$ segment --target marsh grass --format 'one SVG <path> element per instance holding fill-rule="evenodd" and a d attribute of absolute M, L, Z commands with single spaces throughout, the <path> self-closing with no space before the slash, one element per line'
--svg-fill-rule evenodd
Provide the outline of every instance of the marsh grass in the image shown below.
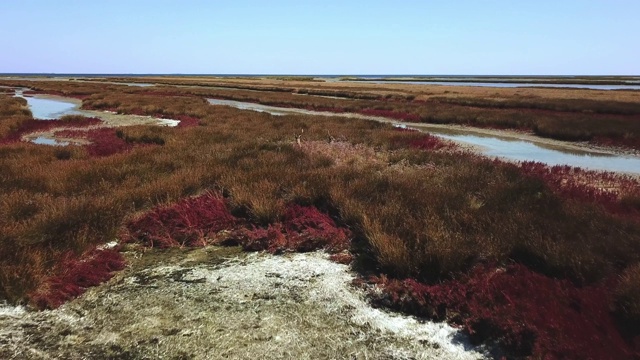
<path fill-rule="evenodd" d="M 621 317 L 623 322 L 631 326 L 634 330 L 635 334 L 639 334 L 638 327 L 640 324 L 640 287 L 637 286 L 640 284 L 640 264 L 636 264 L 628 268 L 622 273 L 621 278 L 616 290 L 616 300 L 617 312 Z"/>
<path fill-rule="evenodd" d="M 27 104 L 26 99 L 9 96 L 7 96 L 0 94 L 0 139 L 4 138 L 14 131 L 23 123 L 29 120 L 32 116 Z"/>
<path fill-rule="evenodd" d="M 590 141 L 594 143 L 640 149 L 640 104 L 631 97 L 618 96 L 610 91 L 607 96 L 596 95 L 580 96 L 588 92 L 538 90 L 546 96 L 520 96 L 519 90 L 512 90 L 515 94 L 505 93 L 505 89 L 492 89 L 496 94 L 485 93 L 481 96 L 471 97 L 463 95 L 432 95 L 428 92 L 408 89 L 371 92 L 370 88 L 328 88 L 315 86 L 307 81 L 304 86 L 283 86 L 281 82 L 253 80 L 219 82 L 170 79 L 159 79 L 160 83 L 198 86 L 192 87 L 157 86 L 152 89 L 144 88 L 131 89 L 116 85 L 71 82 L 67 83 L 0 81 L 3 85 L 28 86 L 40 92 L 60 94 L 84 99 L 83 107 L 87 109 L 108 110 L 118 109 L 129 114 L 164 116 L 165 104 L 155 102 L 154 97 L 190 97 L 189 105 L 181 110 L 179 114 L 199 118 L 204 114 L 197 110 L 206 97 L 261 103 L 267 105 L 301 108 L 319 111 L 351 112 L 392 118 L 396 120 L 532 131 L 539 136 L 569 141 Z M 135 107 L 127 101 L 126 96 L 137 98 Z M 307 94 L 320 96 L 299 96 L 295 94 Z M 184 100 L 179 103 L 187 105 Z"/>
<path fill-rule="evenodd" d="M 612 174 L 599 178 L 570 171 L 556 171 L 535 165 L 521 166 L 489 160 L 442 145 L 419 133 L 397 130 L 388 125 L 363 120 L 312 116 L 274 116 L 209 105 L 198 96 L 152 95 L 136 89 L 100 91 L 88 86 L 69 89 L 85 95 L 84 107 L 174 118 L 185 115 L 197 119 L 198 126 L 167 128 L 134 127 L 122 130 L 104 129 L 108 137 L 133 146 L 96 157 L 89 147 L 74 147 L 70 156 L 61 156 L 58 149 L 21 142 L 0 144 L 0 295 L 15 302 L 37 292 L 58 270 L 56 261 L 70 252 L 76 257 L 95 246 L 117 239 L 126 224 L 136 224 L 137 220 L 184 204 L 185 199 L 213 190 L 228 209 L 217 213 L 243 219 L 249 232 L 237 235 L 237 242 L 252 248 L 278 251 L 328 246 L 324 236 L 307 236 L 287 225 L 297 221 L 319 224 L 316 228 L 349 234 L 351 250 L 362 271 L 398 279 L 410 278 L 425 285 L 457 280 L 479 265 L 491 263 L 501 266 L 516 263 L 536 274 L 582 287 L 625 273 L 618 291 L 619 314 L 624 317 L 636 317 L 633 305 L 640 285 L 634 270 L 640 262 L 640 223 L 637 213 L 638 186 Z M 5 100 L 8 113 L 0 122 L 14 123 L 25 118 L 20 101 Z M 625 190 L 608 195 L 592 191 L 587 185 L 594 179 Z M 176 240 L 177 245 L 187 245 L 207 238 L 207 231 Z M 203 219 L 197 217 L 169 230 L 185 229 Z M 295 137 L 303 131 L 299 145 Z M 139 146 L 148 141 L 155 145 Z"/>

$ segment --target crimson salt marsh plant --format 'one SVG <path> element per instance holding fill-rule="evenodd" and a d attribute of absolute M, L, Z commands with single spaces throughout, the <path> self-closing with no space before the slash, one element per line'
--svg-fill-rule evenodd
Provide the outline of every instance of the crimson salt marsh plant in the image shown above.
<path fill-rule="evenodd" d="M 331 253 L 338 253 L 348 250 L 350 246 L 351 232 L 347 229 L 338 227 L 334 220 L 314 207 L 289 204 L 286 209 L 282 222 L 270 224 L 266 227 L 251 227 L 251 229 L 241 229 L 232 236 L 245 249 L 254 251 L 261 250 L 266 250 L 272 253 L 279 253 L 285 251 L 307 252 L 319 249 L 323 249 Z"/>
<path fill-rule="evenodd" d="M 548 166 L 542 163 L 530 162 L 524 162 L 519 165 L 520 170 L 527 176 L 535 177 L 541 180 L 560 196 L 568 200 L 586 202 L 603 206 L 610 212 L 626 216 L 640 218 L 640 208 L 634 206 L 632 199 L 640 194 L 640 181 L 632 177 L 608 172 L 602 172 L 590 171 L 568 166 Z"/>
<path fill-rule="evenodd" d="M 42 281 L 37 289 L 28 294 L 29 302 L 38 309 L 54 309 L 66 302 L 83 294 L 87 288 L 98 285 L 111 278 L 114 272 L 124 269 L 125 264 L 124 257 L 115 249 L 100 249 L 96 248 L 79 256 L 71 252 L 64 253 L 60 258 L 54 275 L 49 276 Z"/>
<path fill-rule="evenodd" d="M 610 311 L 611 298 L 610 283 L 584 287 L 578 287 L 568 281 L 550 278 L 534 272 L 519 264 L 515 264 L 502 268 L 480 264 L 467 274 L 440 284 L 428 285 L 412 279 L 396 280 L 383 277 L 370 280 L 383 289 L 383 293 L 374 295 L 376 303 L 432 319 L 447 320 L 461 325 L 474 341 L 481 342 L 489 339 L 500 342 L 510 358 L 526 357 L 552 359 L 631 359 L 640 349 L 628 341 L 625 333 L 620 330 L 613 315 Z"/>
<path fill-rule="evenodd" d="M 210 192 L 200 196 L 186 199 L 172 205 L 157 208 L 132 221 L 127 225 L 125 237 L 127 241 L 138 241 L 150 247 L 166 248 L 180 246 L 201 246 L 205 244 L 208 237 L 212 237 L 219 231 L 233 228 L 238 221 L 228 210 L 226 201 L 220 195 Z"/>

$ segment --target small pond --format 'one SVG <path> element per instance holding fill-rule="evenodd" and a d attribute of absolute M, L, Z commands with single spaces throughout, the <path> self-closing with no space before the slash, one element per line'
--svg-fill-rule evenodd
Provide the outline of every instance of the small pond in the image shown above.
<path fill-rule="evenodd" d="M 30 141 L 33 143 L 42 145 L 61 146 L 65 146 L 69 145 L 69 142 L 61 141 L 43 136 L 40 136 Z"/>

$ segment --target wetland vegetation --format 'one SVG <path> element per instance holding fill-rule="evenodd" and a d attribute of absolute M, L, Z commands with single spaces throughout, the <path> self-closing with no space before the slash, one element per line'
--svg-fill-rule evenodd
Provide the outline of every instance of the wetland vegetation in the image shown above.
<path fill-rule="evenodd" d="M 192 247 L 214 244 L 275 253 L 324 249 L 337 261 L 350 264 L 361 276 L 359 285 L 371 290 L 373 303 L 460 326 L 477 342 L 497 341 L 509 357 L 560 358 L 632 358 L 640 353 L 640 185 L 637 177 L 527 162 L 517 164 L 487 158 L 431 135 L 363 119 L 328 116 L 298 115 L 276 116 L 208 104 L 207 97 L 305 109 L 381 116 L 404 121 L 461 125 L 519 131 L 560 140 L 588 142 L 588 146 L 611 146 L 628 151 L 640 150 L 640 103 L 635 92 L 556 89 L 488 89 L 392 84 L 329 83 L 287 78 L 249 79 L 147 77 L 84 81 L 0 80 L 2 86 L 31 88 L 25 94 L 61 95 L 82 100 L 82 109 L 180 120 L 176 128 L 147 125 L 93 128 L 102 120 L 75 115 L 48 122 L 33 119 L 25 99 L 0 92 L 0 296 L 12 302 L 27 302 L 36 308 L 54 308 L 104 280 L 126 265 L 118 250 L 125 243 L 151 248 Z M 85 139 L 84 145 L 48 146 L 22 141 L 24 135 L 59 126 L 59 137 Z M 152 87 L 133 87 L 112 83 L 157 83 Z M 99 247 L 116 239 L 121 245 L 107 249 Z"/>
<path fill-rule="evenodd" d="M 160 82 L 167 85 L 198 85 L 200 89 L 175 89 L 179 93 L 189 92 L 194 95 L 241 101 L 254 102 L 267 105 L 296 107 L 323 111 L 352 112 L 390 117 L 398 120 L 442 124 L 456 124 L 479 127 L 532 131 L 539 136 L 568 141 L 589 141 L 593 143 L 640 149 L 638 126 L 640 110 L 637 99 L 638 91 L 602 91 L 579 89 L 512 89 L 406 85 L 402 84 L 363 84 L 307 83 L 302 86 L 300 81 L 265 81 L 237 79 L 161 78 Z M 303 97 L 294 94 L 316 95 Z M 121 79 L 130 82 L 136 79 Z"/>

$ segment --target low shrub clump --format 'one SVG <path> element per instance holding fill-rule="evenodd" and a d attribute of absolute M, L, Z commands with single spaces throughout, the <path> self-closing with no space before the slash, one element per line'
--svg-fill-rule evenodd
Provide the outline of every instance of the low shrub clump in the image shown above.
<path fill-rule="evenodd" d="M 115 271 L 123 270 L 125 264 L 124 259 L 118 251 L 113 249 L 100 249 L 96 248 L 79 256 L 71 252 L 64 253 L 59 260 L 53 275 L 44 279 L 36 290 L 28 294 L 30 304 L 39 309 L 55 309 L 67 301 L 82 295 L 87 288 L 98 285 L 110 279 Z"/>
<path fill-rule="evenodd" d="M 124 140 L 128 144 L 139 144 L 158 145 L 162 146 L 166 143 L 163 137 L 158 135 L 144 133 L 140 135 L 131 135 L 126 133 L 122 130 L 116 130 L 116 136 L 120 139 Z"/>
<path fill-rule="evenodd" d="M 206 244 L 207 238 L 214 237 L 216 233 L 222 230 L 233 228 L 238 221 L 228 210 L 226 201 L 218 194 L 210 192 L 198 197 L 186 199 L 172 205 L 157 208 L 128 223 L 124 237 L 125 241 L 141 241 L 145 246 L 152 247 L 165 248 L 181 246 L 201 246 Z"/>
<path fill-rule="evenodd" d="M 241 229 L 235 232 L 231 241 L 240 244 L 245 250 L 256 251 L 265 250 L 272 253 L 279 253 L 285 251 L 307 252 L 319 249 L 323 249 L 331 253 L 338 253 L 348 250 L 350 246 L 351 232 L 347 229 L 338 227 L 330 217 L 313 207 L 290 204 L 287 208 L 282 221 L 274 224 L 270 224 L 266 227 L 254 227 Z"/>
<path fill-rule="evenodd" d="M 183 246 L 203 246 L 209 243 L 219 243 L 227 245 L 238 244 L 248 251 L 266 250 L 272 253 L 280 253 L 284 251 L 310 251 L 324 249 L 334 254 L 349 250 L 351 234 L 348 229 L 338 227 L 330 217 L 313 207 L 292 204 L 288 205 L 282 220 L 264 227 L 257 227 L 251 223 L 250 219 L 234 217 L 229 210 L 227 201 L 219 195 L 210 192 L 200 196 L 183 200 L 175 204 L 157 208 L 130 222 L 126 227 L 124 238 L 128 241 L 138 241 L 149 247 L 165 248 Z"/>
<path fill-rule="evenodd" d="M 111 128 L 98 128 L 85 131 L 79 130 L 65 130 L 56 132 L 56 136 L 87 140 L 89 143 L 84 146 L 88 155 L 92 157 L 103 157 L 125 152 L 133 148 L 134 144 L 134 141 L 128 141 L 125 138 L 118 136 L 118 131 Z M 148 143 L 152 143 L 154 139 L 150 139 Z"/>
<path fill-rule="evenodd" d="M 0 93 L 0 115 L 4 120 L 9 117 L 17 116 L 22 117 L 31 117 L 31 113 L 28 107 L 26 99 L 17 97 L 9 96 Z M 13 90 L 10 91 L 13 92 Z"/>

